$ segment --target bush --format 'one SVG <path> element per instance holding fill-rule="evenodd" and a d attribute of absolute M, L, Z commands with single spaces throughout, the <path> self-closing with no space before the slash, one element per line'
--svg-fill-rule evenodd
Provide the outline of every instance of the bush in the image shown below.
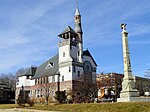
<path fill-rule="evenodd" d="M 53 103 L 54 101 L 53 102 L 53 97 L 49 96 L 48 101 L 49 103 Z"/>
<path fill-rule="evenodd" d="M 58 102 L 59 100 L 59 103 L 64 103 L 65 102 L 67 97 L 66 98 L 65 91 L 56 91 L 55 94 L 55 98 Z"/>
<path fill-rule="evenodd" d="M 46 98 L 42 97 L 41 96 L 40 101 L 43 105 L 45 103 L 45 99 Z"/>
<path fill-rule="evenodd" d="M 28 93 L 22 89 L 21 91 L 20 89 L 20 92 L 16 101 L 18 102 L 16 103 L 20 106 L 25 106 L 26 103 L 30 104 L 29 105 L 29 106 L 33 106 L 34 104 L 34 103 L 29 97 Z"/>

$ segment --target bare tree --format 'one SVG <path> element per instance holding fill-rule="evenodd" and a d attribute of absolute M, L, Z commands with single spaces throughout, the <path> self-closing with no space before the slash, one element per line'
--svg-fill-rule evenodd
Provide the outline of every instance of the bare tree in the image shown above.
<path fill-rule="evenodd" d="M 16 76 L 11 73 L 6 73 L 8 74 L 3 73 L 1 74 L 0 75 L 0 82 L 4 84 L 5 84 L 12 89 L 14 89 L 15 88 Z"/>
<path fill-rule="evenodd" d="M 29 66 L 28 68 L 20 68 L 16 73 L 16 77 L 20 77 L 19 76 L 24 74 L 29 70 Z"/>
<path fill-rule="evenodd" d="M 53 88 L 56 87 L 56 84 L 53 80 L 50 84 L 48 78 L 49 77 L 43 77 L 41 78 L 42 82 L 41 80 L 42 84 L 41 83 L 42 89 L 43 90 L 42 93 L 43 97 L 44 96 L 46 103 L 47 106 L 49 102 L 50 92 L 53 91 Z"/>
<path fill-rule="evenodd" d="M 73 102 L 89 102 L 94 98 L 96 97 L 97 89 L 96 82 L 94 83 L 92 79 L 92 73 L 84 73 L 86 74 L 82 74 L 80 78 L 78 80 L 77 85 L 77 89 L 76 87 L 77 91 L 74 95 L 75 95 L 73 100 L 75 101 Z"/>
<path fill-rule="evenodd" d="M 147 70 L 144 75 L 146 78 L 150 78 L 150 69 L 147 69 Z"/>
<path fill-rule="evenodd" d="M 10 99 L 14 99 L 15 98 L 15 94 L 16 80 L 16 75 L 14 75 L 11 73 L 6 73 L 8 74 L 2 73 L 0 75 L 0 83 L 7 85 L 8 88 L 10 88 L 9 97 Z"/>

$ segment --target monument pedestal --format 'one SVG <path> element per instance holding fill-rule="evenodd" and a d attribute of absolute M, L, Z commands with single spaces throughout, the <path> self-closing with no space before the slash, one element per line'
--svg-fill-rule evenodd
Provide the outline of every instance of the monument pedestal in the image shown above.
<path fill-rule="evenodd" d="M 120 94 L 120 98 L 117 99 L 117 102 L 131 102 L 138 101 L 139 97 L 139 93 L 137 89 L 133 89 L 135 88 L 135 84 L 134 77 L 132 76 L 129 77 L 131 78 L 126 78 L 126 76 L 123 80 L 122 85 L 122 90 Z"/>

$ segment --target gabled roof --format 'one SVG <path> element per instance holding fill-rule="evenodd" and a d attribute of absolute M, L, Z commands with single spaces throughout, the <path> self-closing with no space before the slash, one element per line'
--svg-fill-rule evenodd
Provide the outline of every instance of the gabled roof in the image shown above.
<path fill-rule="evenodd" d="M 70 32 L 76 34 L 76 33 L 70 26 L 67 26 L 67 28 L 57 36 L 60 36 L 66 33 Z"/>
<path fill-rule="evenodd" d="M 90 53 L 88 49 L 84 51 L 83 52 L 83 56 L 87 56 L 91 57 L 91 58 L 96 66 L 97 66 L 96 62 L 95 61 Z"/>
<path fill-rule="evenodd" d="M 22 69 L 24 70 L 20 71 L 19 75 L 18 76 L 18 77 L 25 76 L 34 76 L 36 71 L 37 67 L 29 67 L 31 68 Z"/>
<path fill-rule="evenodd" d="M 50 76 L 54 75 L 58 73 L 58 54 L 48 60 L 38 67 L 34 76 L 33 79 L 36 78 Z"/>

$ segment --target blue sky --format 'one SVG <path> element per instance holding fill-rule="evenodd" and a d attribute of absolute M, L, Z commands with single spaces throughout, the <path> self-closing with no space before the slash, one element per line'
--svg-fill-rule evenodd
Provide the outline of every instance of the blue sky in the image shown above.
<path fill-rule="evenodd" d="M 76 0 L 0 0 L 0 73 L 8 73 L 10 72 L 15 73 L 19 68 L 23 68 L 28 67 L 33 65 L 38 66 L 51 57 L 58 53 L 57 35 L 65 29 L 68 24 L 74 29 L 74 17 L 76 4 Z M 102 72 L 106 73 L 111 72 L 123 73 L 123 66 L 122 45 L 120 24 L 123 22 L 127 23 L 127 30 L 129 33 L 129 46 L 131 58 L 131 64 L 133 72 L 133 75 L 143 76 L 146 69 L 150 68 L 150 27 L 150 1 L 148 0 L 86 0 L 79 0 L 79 7 L 81 14 L 82 18 L 82 22 L 84 46 L 85 51 L 88 48 L 96 61 L 98 65 L 97 73 Z"/>

